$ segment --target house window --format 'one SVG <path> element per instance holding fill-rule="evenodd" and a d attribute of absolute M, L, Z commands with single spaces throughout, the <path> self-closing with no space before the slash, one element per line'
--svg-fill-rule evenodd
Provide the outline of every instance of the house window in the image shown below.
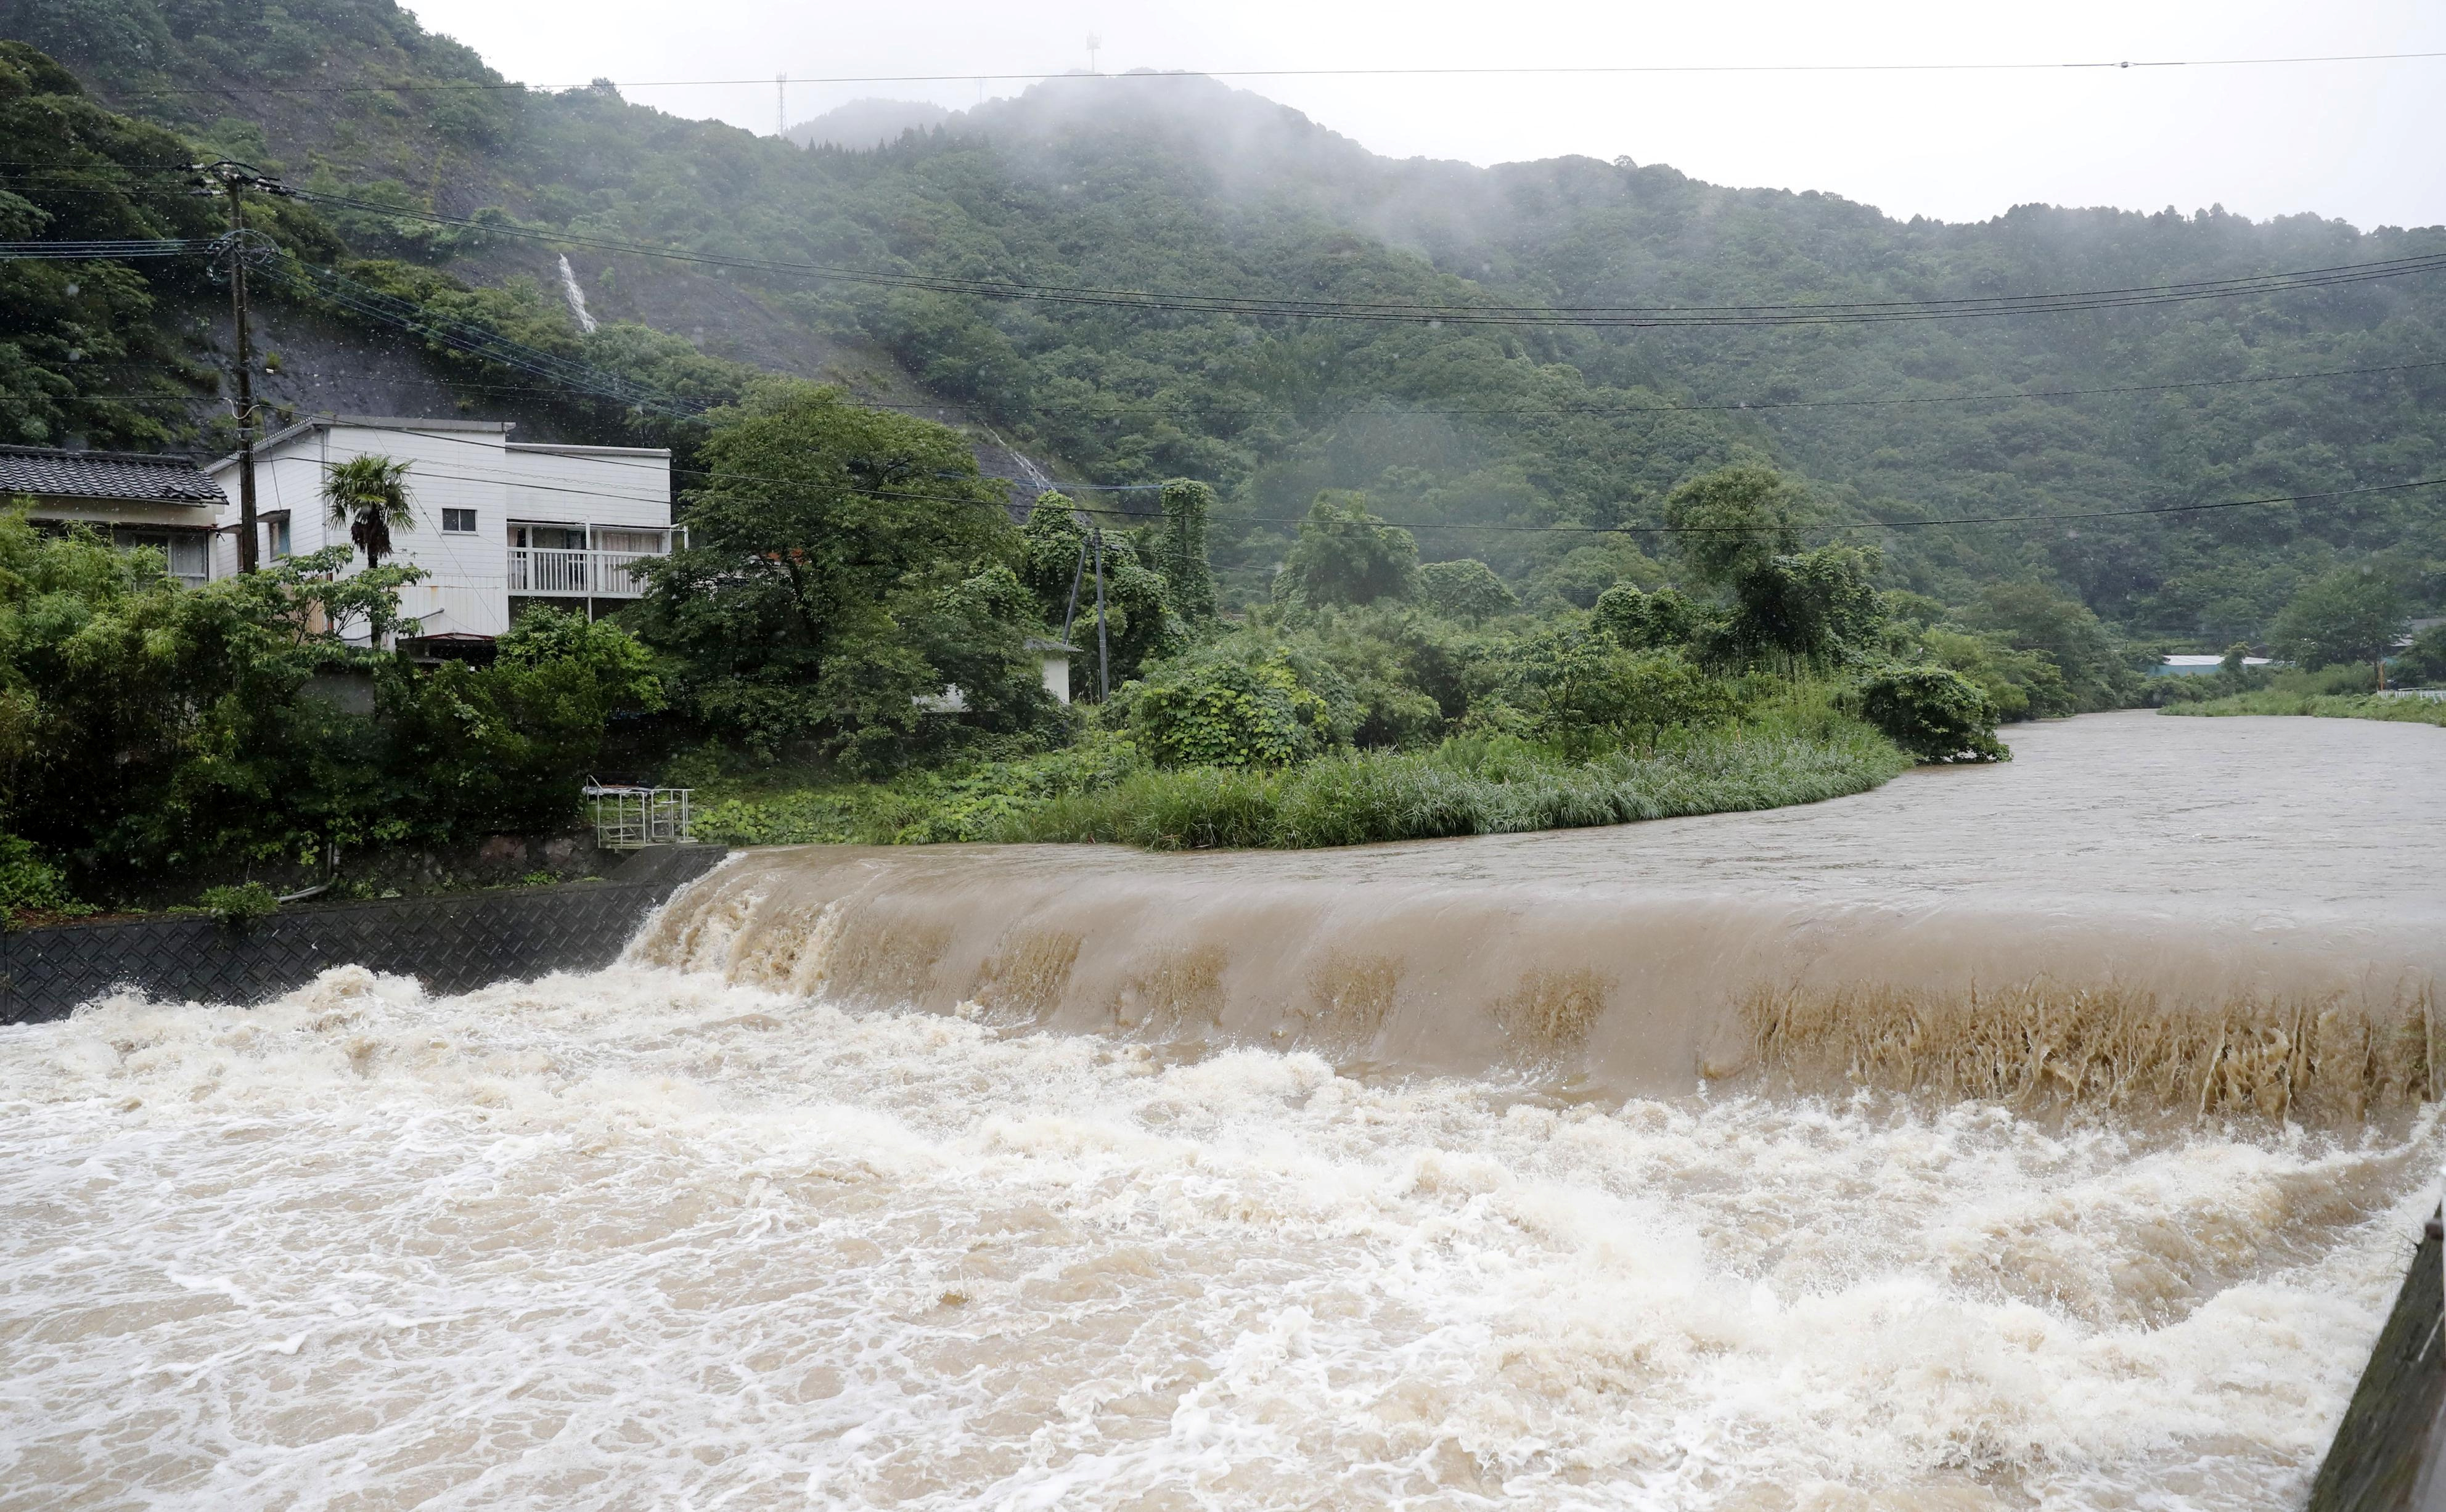
<path fill-rule="evenodd" d="M 442 512 L 443 533 L 460 534 L 475 534 L 477 530 L 477 511 L 473 509 L 444 508 Z"/>
<path fill-rule="evenodd" d="M 284 515 L 268 518 L 264 522 L 269 558 L 273 560 L 285 559 L 292 555 L 292 548 L 290 518 Z"/>
<path fill-rule="evenodd" d="M 208 578 L 208 539 L 202 532 L 158 532 L 127 529 L 122 527 L 113 532 L 114 543 L 122 549 L 150 548 L 161 552 L 168 575 L 187 586 L 199 588 Z"/>

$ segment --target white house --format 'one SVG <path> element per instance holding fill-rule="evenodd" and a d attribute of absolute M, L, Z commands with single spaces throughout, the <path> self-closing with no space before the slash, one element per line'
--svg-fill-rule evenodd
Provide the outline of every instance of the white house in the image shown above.
<path fill-rule="evenodd" d="M 331 466 L 372 454 L 405 463 L 414 523 L 393 533 L 389 561 L 424 567 L 429 576 L 402 593 L 402 612 L 420 622 L 422 637 L 478 639 L 500 634 L 528 604 L 541 602 L 599 614 L 641 596 L 646 589 L 630 568 L 635 561 L 669 554 L 675 541 L 669 450 L 513 442 L 512 425 L 499 422 L 329 416 L 307 419 L 268 437 L 256 446 L 256 494 L 263 562 L 349 542 L 348 525 L 330 523 L 322 485 Z M 234 455 L 206 468 L 224 495 L 211 575 L 235 571 L 239 482 Z"/>

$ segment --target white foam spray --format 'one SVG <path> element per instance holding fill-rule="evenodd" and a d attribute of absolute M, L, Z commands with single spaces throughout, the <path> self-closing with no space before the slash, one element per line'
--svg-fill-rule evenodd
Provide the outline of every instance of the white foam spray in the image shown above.
<path fill-rule="evenodd" d="M 557 256 L 558 270 L 566 302 L 584 333 L 592 334 L 598 330 L 598 322 L 590 312 L 584 292 L 577 279 L 568 256 L 564 254 Z"/>
<path fill-rule="evenodd" d="M 2268 1507 L 2302 1495 L 2393 1293 L 2438 1146 L 2431 1122 L 2395 1135 L 2210 1122 L 2163 1132 L 1887 1099 L 1568 1101 L 1496 1077 L 1354 1081 L 1314 1055 L 1023 1030 L 906 1010 L 861 1009 L 631 963 L 612 972 L 428 1000 L 410 984 L 346 969 L 254 1011 L 119 999 L 0 1040 L 0 1502 L 358 1507 L 1269 1506 L 1834 1508 Z"/>

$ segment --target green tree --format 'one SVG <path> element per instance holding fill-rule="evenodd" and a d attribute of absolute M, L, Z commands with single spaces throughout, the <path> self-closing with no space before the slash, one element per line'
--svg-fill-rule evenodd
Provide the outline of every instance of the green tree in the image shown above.
<path fill-rule="evenodd" d="M 1618 583 L 1599 595 L 1594 608 L 1594 620 L 1627 648 L 1637 650 L 1685 646 L 1705 623 L 1702 609 L 1673 588 L 1664 588 L 1650 595 L 1628 583 Z"/>
<path fill-rule="evenodd" d="M 1309 605 L 1366 605 L 1384 599 L 1406 600 L 1415 595 L 1419 552 L 1414 535 L 1367 511 L 1364 494 L 1328 490 L 1318 493 L 1274 583 L 1275 601 Z"/>
<path fill-rule="evenodd" d="M 1071 501 L 1057 492 L 1040 496 L 1021 532 L 1018 578 L 1032 595 L 1044 626 L 1057 632 L 1070 614 L 1074 686 L 1091 686 L 1097 657 L 1098 568 L 1088 528 L 1078 523 Z M 1101 583 L 1105 642 L 1115 686 L 1138 675 L 1151 660 L 1176 652 L 1187 644 L 1188 631 L 1172 599 L 1170 581 L 1145 565 L 1128 537 L 1108 535 L 1102 539 Z"/>
<path fill-rule="evenodd" d="M 1673 651 L 1627 651 L 1606 634 L 1560 626 L 1539 630 L 1523 640 L 1507 658 L 1512 679 L 1507 701 L 1531 718 L 1538 737 L 1580 756 L 1625 745 L 1647 743 L 1670 728 L 1699 729 L 1720 725 L 1737 714 L 1740 702 L 1729 683 L 1706 673 Z"/>
<path fill-rule="evenodd" d="M 2060 672 L 2072 706 L 2062 712 L 2097 710 L 2120 706 L 2136 677 L 2125 669 L 2116 639 L 2095 614 L 2079 600 L 2035 581 L 1994 583 L 1984 589 L 1967 617 L 1973 628 L 1999 633 L 2016 650 L 2044 653 Z"/>
<path fill-rule="evenodd" d="M 390 763 L 399 774 L 399 803 L 442 821 L 455 833 L 538 832 L 564 822 L 579 807 L 581 784 L 598 760 L 608 721 L 615 712 L 658 710 L 665 703 L 650 652 L 616 624 L 563 611 L 535 606 L 498 640 L 496 660 L 487 668 L 456 661 L 418 675 L 388 668 L 380 702 L 390 734 Z"/>
<path fill-rule="evenodd" d="M 2407 615 L 2400 591 L 2387 576 L 2369 567 L 2337 567 L 2297 591 L 2278 616 L 2270 641 L 2276 654 L 2312 671 L 2337 665 L 2379 664 L 2403 633 Z"/>
<path fill-rule="evenodd" d="M 2411 686 L 2430 686 L 2446 685 L 2446 622 L 2429 625 L 2416 634 L 2398 659 L 2396 671 L 2398 677 Z"/>
<path fill-rule="evenodd" d="M 1255 767 L 1287 765 L 1349 743 L 1358 713 L 1346 686 L 1333 669 L 1285 645 L 1241 635 L 1168 663 L 1128 690 L 1123 705 L 1131 728 L 1144 749 L 1161 765 Z"/>
<path fill-rule="evenodd" d="M 852 404 L 837 389 L 781 382 L 717 418 L 703 453 L 708 483 L 686 496 L 689 546 L 650 566 L 650 592 L 633 612 L 641 637 L 665 653 L 673 702 L 707 729 L 770 757 L 801 741 L 872 769 L 909 760 L 928 740 L 920 699 L 933 699 L 954 681 L 945 668 L 946 637 L 968 647 L 962 692 L 975 726 L 1014 730 L 1042 718 L 1043 690 L 1013 627 L 991 619 L 947 629 L 968 603 L 951 591 L 996 563 L 1007 567 L 1022 555 L 996 482 L 981 477 L 967 440 L 948 426 Z"/>
<path fill-rule="evenodd" d="M 1419 599 L 1434 613 L 1461 623 L 1473 625 L 1518 608 L 1518 597 L 1486 563 L 1474 558 L 1422 564 L 1417 571 Z"/>
<path fill-rule="evenodd" d="M 348 526 L 350 539 L 366 556 L 368 568 L 381 568 L 383 558 L 391 552 L 393 531 L 414 527 L 413 502 L 405 483 L 410 463 L 377 455 L 364 455 L 331 466 L 325 479 L 323 490 L 330 524 Z"/>
<path fill-rule="evenodd" d="M 1753 463 L 1723 467 L 1681 483 L 1665 500 L 1665 516 L 1682 557 L 1699 582 L 1736 593 L 1742 581 L 1765 569 L 1776 558 L 1801 550 L 1800 531 L 1809 512 L 1804 499 L 1778 471 Z"/>
<path fill-rule="evenodd" d="M 1210 563 L 1208 539 L 1209 522 L 1216 500 L 1211 486 L 1195 480 L 1175 479 L 1163 483 L 1159 494 L 1164 519 L 1157 533 L 1154 567 L 1164 582 L 1171 608 L 1184 620 L 1194 625 L 1213 620 L 1216 612 L 1216 595 Z"/>

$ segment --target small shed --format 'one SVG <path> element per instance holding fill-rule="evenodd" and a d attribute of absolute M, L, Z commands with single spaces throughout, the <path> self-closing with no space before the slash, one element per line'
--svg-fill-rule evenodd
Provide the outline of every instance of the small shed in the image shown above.
<path fill-rule="evenodd" d="M 1057 639 L 1032 636 L 1023 640 L 1024 650 L 1039 658 L 1044 688 L 1060 703 L 1067 706 L 1071 701 L 1070 679 L 1070 657 L 1081 649 Z"/>

